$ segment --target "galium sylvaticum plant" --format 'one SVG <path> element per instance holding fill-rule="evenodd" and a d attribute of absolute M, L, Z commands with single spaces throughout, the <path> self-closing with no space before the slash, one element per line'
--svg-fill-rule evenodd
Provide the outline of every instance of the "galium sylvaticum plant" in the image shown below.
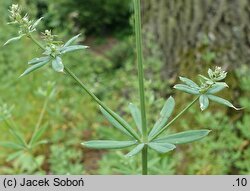
<path fill-rule="evenodd" d="M 144 76 L 143 65 L 142 42 L 141 25 L 140 4 L 140 0 L 133 0 L 134 5 L 135 31 L 139 89 L 140 103 L 140 109 L 135 105 L 130 102 L 129 107 L 137 128 L 133 127 L 96 97 L 89 89 L 63 62 L 62 56 L 67 53 L 78 50 L 87 48 L 87 46 L 79 45 L 72 45 L 77 39 L 79 35 L 73 37 L 65 43 L 58 41 L 56 36 L 52 34 L 50 30 L 46 30 L 42 35 L 42 43 L 34 38 L 33 34 L 37 29 L 37 25 L 42 21 L 42 17 L 36 21 L 30 20 L 27 14 L 23 16 L 21 8 L 17 5 L 12 5 L 9 11 L 11 20 L 10 24 L 16 24 L 19 28 L 19 36 L 8 40 L 5 44 L 27 37 L 40 47 L 43 52 L 41 57 L 35 58 L 28 62 L 29 67 L 21 75 L 21 77 L 30 73 L 45 65 L 51 64 L 54 70 L 70 77 L 98 104 L 102 113 L 109 122 L 116 128 L 127 136 L 128 141 L 102 140 L 96 140 L 88 141 L 81 143 L 85 147 L 95 149 L 120 149 L 129 147 L 133 147 L 131 151 L 125 155 L 131 157 L 137 154 L 141 153 L 142 158 L 142 174 L 147 174 L 148 148 L 160 153 L 166 153 L 175 149 L 178 144 L 188 143 L 199 140 L 207 136 L 210 131 L 206 129 L 198 130 L 191 130 L 168 135 L 161 135 L 166 130 L 188 110 L 193 105 L 198 102 L 202 111 L 208 108 L 210 100 L 211 101 L 236 109 L 229 101 L 214 95 L 228 86 L 225 82 L 221 82 L 226 78 L 227 73 L 217 66 L 214 70 L 208 69 L 208 76 L 199 75 L 200 79 L 200 83 L 198 84 L 188 78 L 180 77 L 181 84 L 174 85 L 174 88 L 194 96 L 194 100 L 189 104 L 178 114 L 169 121 L 175 107 L 175 101 L 173 97 L 169 97 L 166 101 L 160 113 L 159 119 L 155 123 L 152 128 L 147 123 L 144 90 Z"/>
<path fill-rule="evenodd" d="M 13 150 L 11 153 L 6 159 L 7 162 L 14 161 L 12 168 L 8 168 L 8 171 L 12 170 L 14 174 L 22 172 L 32 173 L 38 170 L 42 172 L 41 168 L 43 161 L 44 157 L 40 155 L 36 156 L 35 152 L 40 146 L 47 143 L 48 141 L 42 138 L 47 129 L 48 124 L 42 124 L 43 119 L 48 106 L 48 102 L 54 97 L 55 93 L 55 84 L 51 82 L 47 82 L 45 88 L 41 87 L 37 90 L 38 95 L 44 97 L 44 102 L 39 116 L 31 134 L 30 138 L 26 139 L 24 135 L 18 130 L 18 126 L 13 119 L 11 114 L 13 107 L 6 104 L 1 105 L 0 110 L 0 122 L 4 122 L 10 134 L 13 137 L 14 141 L 0 141 L 0 146 Z"/>

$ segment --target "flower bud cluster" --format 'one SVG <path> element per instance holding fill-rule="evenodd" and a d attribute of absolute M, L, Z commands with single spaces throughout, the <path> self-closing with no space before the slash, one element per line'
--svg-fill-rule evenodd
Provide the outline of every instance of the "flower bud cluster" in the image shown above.
<path fill-rule="evenodd" d="M 225 79 L 225 78 L 227 74 L 227 72 L 223 71 L 221 67 L 216 66 L 214 71 L 213 72 L 210 68 L 208 71 L 208 74 L 211 80 L 215 82 L 217 81 L 221 81 L 221 80 Z"/>
<path fill-rule="evenodd" d="M 17 4 L 13 4 L 10 8 L 9 13 L 10 11 L 10 18 L 11 22 L 8 24 L 18 24 L 20 28 L 19 33 L 20 35 L 24 34 L 28 35 L 27 34 L 34 31 L 33 27 L 32 22 L 29 18 L 27 14 L 23 16 L 22 15 L 21 7 Z"/>
<path fill-rule="evenodd" d="M 201 75 L 199 76 L 204 80 L 206 80 L 202 82 L 200 88 L 200 92 L 203 93 L 208 92 L 206 91 L 214 85 L 214 84 L 219 83 L 221 82 L 218 82 L 226 78 L 227 72 L 223 71 L 221 68 L 221 67 L 216 66 L 214 70 L 214 71 L 211 69 L 208 70 L 208 74 L 209 78 L 205 77 Z M 224 82 L 225 86 L 227 86 L 226 83 L 225 84 Z"/>
<path fill-rule="evenodd" d="M 54 57 L 56 57 L 56 56 L 61 54 L 59 50 L 60 46 L 63 42 L 59 41 L 57 41 L 55 39 L 56 35 L 53 35 L 51 31 L 52 30 L 45 30 L 44 34 L 43 32 L 42 35 L 42 39 L 43 39 L 45 43 L 46 51 L 43 53 L 46 55 L 50 55 Z"/>

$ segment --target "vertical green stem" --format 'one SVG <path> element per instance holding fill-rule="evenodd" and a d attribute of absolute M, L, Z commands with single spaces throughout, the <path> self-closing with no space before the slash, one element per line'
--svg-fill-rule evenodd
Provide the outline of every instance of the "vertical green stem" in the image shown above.
<path fill-rule="evenodd" d="M 142 173 L 143 175 L 147 175 L 148 173 L 148 147 L 149 146 L 145 145 L 142 151 Z"/>
<path fill-rule="evenodd" d="M 136 45 L 137 60 L 139 84 L 140 104 L 141 113 L 142 125 L 143 142 L 146 143 L 147 143 L 147 133 L 146 114 L 145 102 L 144 87 L 144 77 L 143 62 L 142 43 L 141 21 L 141 15 L 140 0 L 134 0 L 135 25 Z M 147 174 L 147 147 L 146 145 L 143 149 L 142 154 L 142 174 L 145 175 Z"/>

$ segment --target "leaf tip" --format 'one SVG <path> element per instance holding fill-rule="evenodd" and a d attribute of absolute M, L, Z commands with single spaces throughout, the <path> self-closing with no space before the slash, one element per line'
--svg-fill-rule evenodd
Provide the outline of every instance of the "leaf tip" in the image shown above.
<path fill-rule="evenodd" d="M 234 106 L 231 107 L 236 110 L 238 111 L 241 110 L 245 109 L 243 108 L 245 107 L 238 108 Z"/>
<path fill-rule="evenodd" d="M 180 81 L 182 79 L 184 78 L 181 76 L 179 76 Z"/>
<path fill-rule="evenodd" d="M 17 78 L 19 79 L 23 77 L 24 76 L 26 75 L 23 73 Z"/>
<path fill-rule="evenodd" d="M 127 155 L 126 153 L 125 158 L 129 158 L 133 156 L 129 154 L 128 154 Z"/>

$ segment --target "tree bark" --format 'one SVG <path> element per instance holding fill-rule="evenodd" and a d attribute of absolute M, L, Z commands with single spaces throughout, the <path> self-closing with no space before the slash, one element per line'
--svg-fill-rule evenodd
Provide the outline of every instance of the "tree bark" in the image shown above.
<path fill-rule="evenodd" d="M 183 62 L 200 62 L 219 65 L 226 67 L 236 67 L 242 64 L 250 64 L 250 58 L 250 0 L 142 0 L 143 29 L 144 33 L 144 41 L 146 42 L 145 51 L 145 56 L 151 56 L 155 53 L 152 47 L 157 46 L 157 53 L 164 64 L 164 71 L 166 76 L 170 77 L 177 72 Z M 188 60 L 191 56 L 193 60 Z"/>

